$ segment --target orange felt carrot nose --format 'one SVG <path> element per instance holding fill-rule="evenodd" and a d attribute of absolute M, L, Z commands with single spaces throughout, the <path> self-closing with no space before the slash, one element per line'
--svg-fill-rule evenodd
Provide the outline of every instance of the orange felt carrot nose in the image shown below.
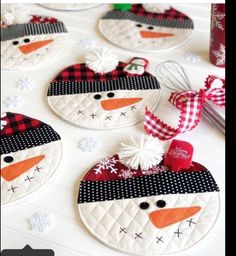
<path fill-rule="evenodd" d="M 142 38 L 161 38 L 174 36 L 176 34 L 168 33 L 159 32 L 149 31 L 140 31 L 140 34 Z"/>
<path fill-rule="evenodd" d="M 141 98 L 118 98 L 116 99 L 110 99 L 101 101 L 101 104 L 104 110 L 113 110 L 127 106 L 131 105 L 132 104 L 136 103 L 141 100 L 143 99 Z"/>
<path fill-rule="evenodd" d="M 41 155 L 34 157 L 18 162 L 5 167 L 1 169 L 1 176 L 7 181 L 11 181 L 13 180 L 22 174 L 27 171 L 42 160 L 45 156 L 46 155 Z"/>
<path fill-rule="evenodd" d="M 201 207 L 197 206 L 193 206 L 195 207 L 176 208 L 159 210 L 152 212 L 149 215 L 149 217 L 152 223 L 158 228 L 163 228 L 165 227 L 173 224 L 186 219 L 190 217 L 200 211 Z"/>
<path fill-rule="evenodd" d="M 20 51 L 24 54 L 26 54 L 31 53 L 31 52 L 43 47 L 54 41 L 54 39 L 48 39 L 50 40 L 46 40 L 34 42 L 20 46 L 19 47 Z"/>

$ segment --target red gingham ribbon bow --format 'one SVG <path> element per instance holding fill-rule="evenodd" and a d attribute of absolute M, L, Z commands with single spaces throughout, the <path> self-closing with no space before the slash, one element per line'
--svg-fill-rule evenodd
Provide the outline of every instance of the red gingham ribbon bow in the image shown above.
<path fill-rule="evenodd" d="M 172 92 L 169 101 L 180 110 L 180 114 L 178 128 L 173 128 L 161 120 L 150 111 L 146 108 L 145 112 L 144 123 L 144 127 L 147 133 L 162 140 L 167 140 L 172 138 L 179 134 L 193 129 L 199 122 L 201 114 L 202 109 L 206 100 L 212 101 L 213 103 L 222 107 L 225 106 L 225 80 L 216 76 L 208 76 L 205 82 L 205 88 L 198 91 L 200 92 L 192 91 L 192 90 L 180 92 Z M 218 79 L 222 82 L 222 86 L 216 88 L 212 87 L 213 82 Z"/>

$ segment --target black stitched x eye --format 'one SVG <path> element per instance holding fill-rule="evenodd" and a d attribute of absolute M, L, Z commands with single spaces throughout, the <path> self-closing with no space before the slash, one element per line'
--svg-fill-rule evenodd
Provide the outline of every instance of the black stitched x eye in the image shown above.
<path fill-rule="evenodd" d="M 147 202 L 141 202 L 143 203 L 139 203 L 141 204 L 139 205 L 142 210 L 144 210 L 149 208 L 149 203 Z"/>
<path fill-rule="evenodd" d="M 30 39 L 29 38 L 25 38 L 24 41 L 25 43 L 29 43 L 30 41 Z"/>
<path fill-rule="evenodd" d="M 10 163 L 13 162 L 14 158 L 11 156 L 6 156 L 5 158 L 4 156 L 4 160 L 6 163 Z"/>
<path fill-rule="evenodd" d="M 113 92 L 109 92 L 108 94 L 107 92 L 107 97 L 111 98 L 114 97 L 115 94 Z"/>
<path fill-rule="evenodd" d="M 153 30 L 155 28 L 153 26 L 149 26 L 147 27 L 149 30 Z"/>
<path fill-rule="evenodd" d="M 13 41 L 12 44 L 14 45 L 18 45 L 19 43 L 19 41 Z"/>
<path fill-rule="evenodd" d="M 100 94 L 96 94 L 95 96 L 94 94 L 94 99 L 98 100 L 101 99 L 101 95 Z"/>
<path fill-rule="evenodd" d="M 137 27 L 142 27 L 142 24 L 136 24 Z"/>
<path fill-rule="evenodd" d="M 166 202 L 163 200 L 158 200 L 156 203 L 157 207 L 162 208 L 164 208 L 166 206 Z"/>

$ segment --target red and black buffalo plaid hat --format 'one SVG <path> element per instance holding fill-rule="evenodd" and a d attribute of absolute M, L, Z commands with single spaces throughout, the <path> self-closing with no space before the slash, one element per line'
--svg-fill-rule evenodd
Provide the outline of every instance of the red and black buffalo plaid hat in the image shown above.
<path fill-rule="evenodd" d="M 11 40 L 26 36 L 35 35 L 49 34 L 60 33 L 67 33 L 67 30 L 63 22 L 62 22 L 55 18 L 51 17 L 44 16 L 32 15 L 32 17 L 28 23 L 18 24 L 8 25 L 8 26 L 3 23 L 5 22 L 2 23 L 1 32 L 1 41 L 4 41 Z"/>
<path fill-rule="evenodd" d="M 138 23 L 156 26 L 167 27 L 175 28 L 188 29 L 193 29 L 193 22 L 188 16 L 172 7 L 164 12 L 165 13 L 157 13 L 147 12 L 142 5 L 143 4 L 132 4 L 129 10 L 117 10 L 109 11 L 102 19 L 128 20 L 134 21 Z"/>
<path fill-rule="evenodd" d="M 153 75 L 146 71 L 140 76 L 127 76 L 127 72 L 123 71 L 124 67 L 129 63 L 120 62 L 117 66 L 113 71 L 105 73 L 96 73 L 92 70 L 87 67 L 85 63 L 72 65 L 61 71 L 56 77 L 50 84 L 48 91 L 48 96 L 54 96 L 74 94 L 90 93 L 97 92 L 119 90 L 136 90 L 155 89 L 159 89 L 160 87 L 158 80 Z"/>
<path fill-rule="evenodd" d="M 52 127 L 43 122 L 21 114 L 15 113 L 7 112 L 2 115 L 1 120 L 1 140 L 0 151 L 1 155 L 38 146 L 58 140 L 60 140 L 60 136 L 52 129 Z"/>

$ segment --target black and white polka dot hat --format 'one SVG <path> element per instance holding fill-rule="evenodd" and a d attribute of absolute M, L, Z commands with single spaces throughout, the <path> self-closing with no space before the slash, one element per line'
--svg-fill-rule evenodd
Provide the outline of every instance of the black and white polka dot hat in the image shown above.
<path fill-rule="evenodd" d="M 55 141 L 60 140 L 60 136 L 55 131 L 52 127 L 43 122 L 38 120 L 18 113 L 7 112 L 2 114 L 1 119 L 1 137 L 0 154 L 6 154 L 17 151 L 38 146 Z"/>
<path fill-rule="evenodd" d="M 84 177 L 80 184 L 80 190 L 78 199 L 78 203 L 86 203 L 104 201 L 135 198 L 159 195 L 172 194 L 199 193 L 219 191 L 219 188 L 209 170 L 197 162 L 192 162 L 190 169 L 181 170 L 177 172 L 172 170 L 164 165 L 164 159 L 159 164 L 144 171 L 140 169 L 134 170 L 122 164 L 119 158 L 119 154 L 114 156 L 105 158 L 91 169 Z"/>

